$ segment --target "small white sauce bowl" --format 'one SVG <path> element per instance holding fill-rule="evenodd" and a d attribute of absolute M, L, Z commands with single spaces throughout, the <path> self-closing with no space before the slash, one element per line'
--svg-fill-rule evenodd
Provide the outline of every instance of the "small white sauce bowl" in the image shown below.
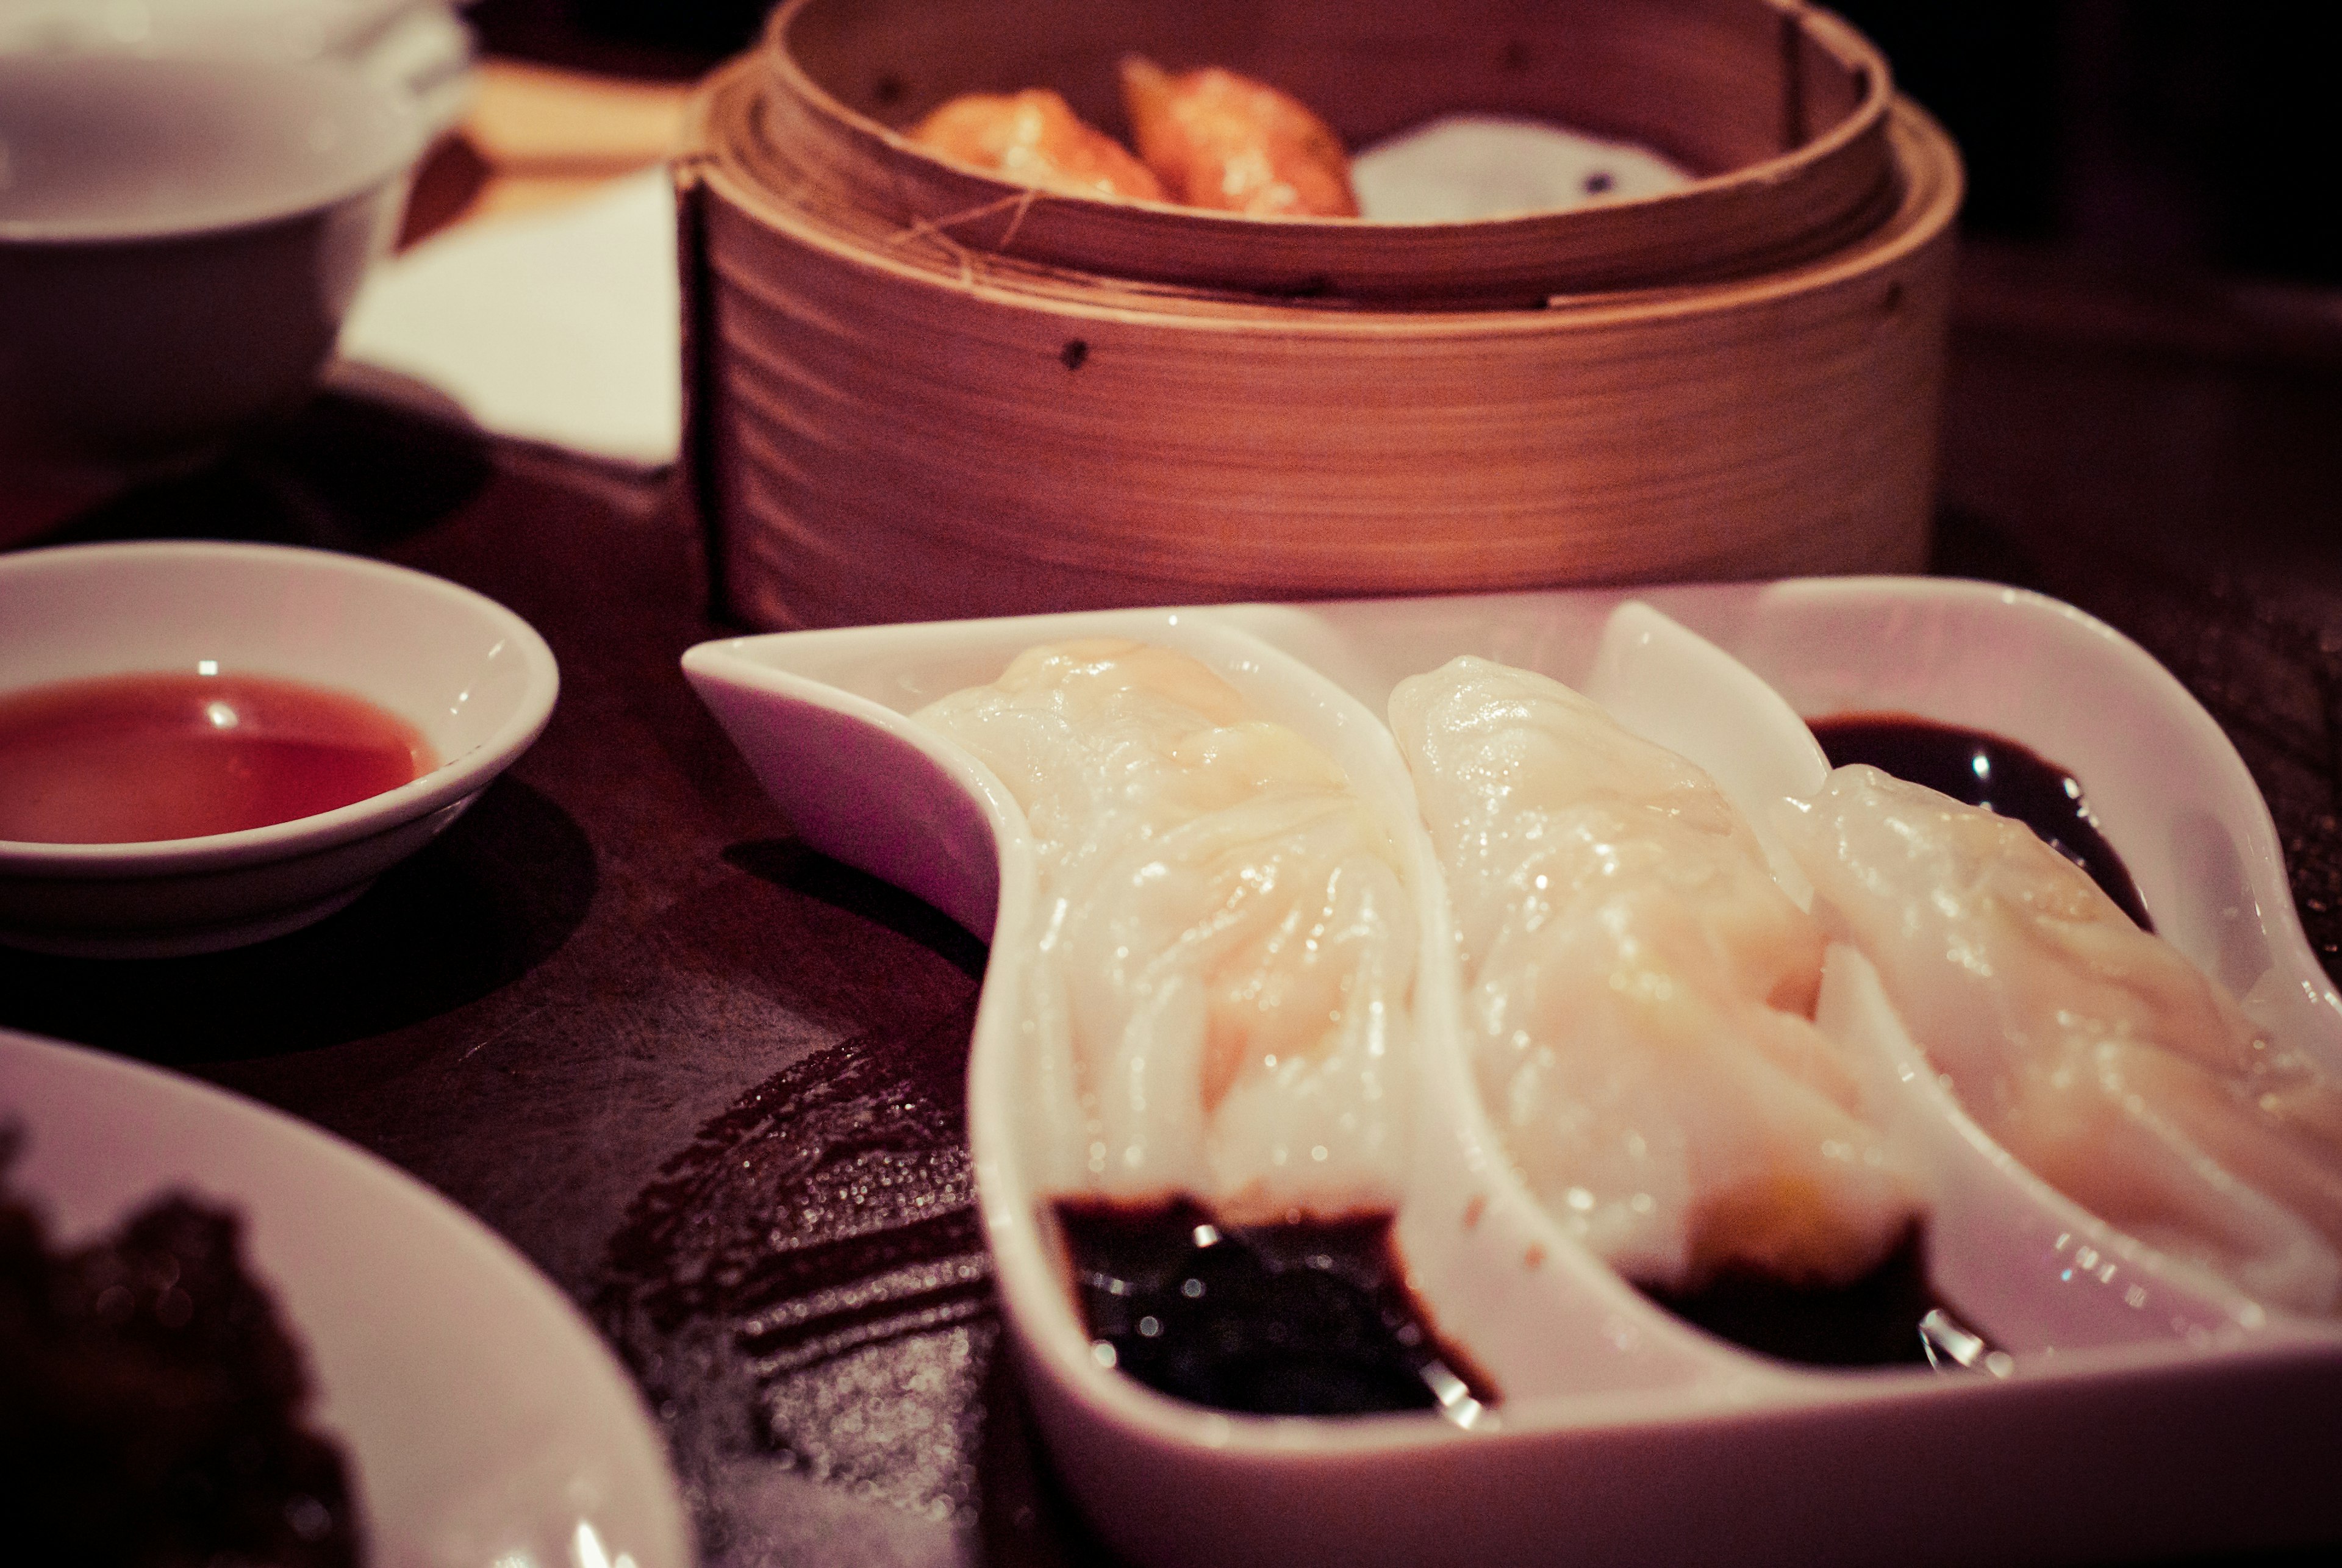
<path fill-rule="evenodd" d="M 339 60 L 82 53 L 0 55 L 0 468 L 60 493 L 98 494 L 126 478 L 194 461 L 250 424 L 297 404 L 313 387 L 368 265 L 389 247 L 426 128 L 413 101 Z"/>
<path fill-rule="evenodd" d="M 65 844 L 0 840 L 0 944 L 67 955 L 148 957 L 215 951 L 266 939 L 310 924 L 352 902 L 381 873 L 444 831 L 544 730 L 558 692 L 557 665 L 542 638 L 519 616 L 478 594 L 420 572 L 335 553 L 266 545 L 167 542 L 60 547 L 0 555 L 0 695 L 62 681 L 147 673 L 273 676 L 342 691 L 385 708 L 419 728 L 440 764 L 405 784 L 331 811 L 267 826 L 199 837 L 133 844 Z"/>

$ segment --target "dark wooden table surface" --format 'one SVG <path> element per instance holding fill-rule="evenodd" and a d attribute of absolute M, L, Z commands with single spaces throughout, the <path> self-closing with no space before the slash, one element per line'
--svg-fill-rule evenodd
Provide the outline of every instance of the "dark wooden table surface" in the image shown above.
<path fill-rule="evenodd" d="M 0 953 L 0 1023 L 175 1066 L 291 1111 L 385 1156 L 483 1218 L 582 1304 L 634 1367 L 664 1423 L 711 1564 L 1087 1562 L 1096 1549 L 1050 1483 L 995 1353 L 997 1331 L 970 1211 L 958 1083 L 984 951 L 926 906 L 798 847 L 676 671 L 686 646 L 736 629 L 710 617 L 696 528 L 671 484 L 327 397 L 268 437 L 198 476 L 124 497 L 35 542 L 175 534 L 284 540 L 378 554 L 479 588 L 535 624 L 561 661 L 563 696 L 545 735 L 452 832 L 332 920 L 272 944 L 203 959 L 113 964 Z M 2275 812 L 2300 906 L 2328 971 L 2342 971 L 2342 308 L 2322 295 L 2091 276 L 2012 252 L 1972 255 L 1955 336 L 1946 426 L 1939 568 L 2041 588 L 2109 619 L 2169 664 L 2235 739 Z M 938 1199 L 914 1214 L 899 1197 L 911 1185 Z"/>

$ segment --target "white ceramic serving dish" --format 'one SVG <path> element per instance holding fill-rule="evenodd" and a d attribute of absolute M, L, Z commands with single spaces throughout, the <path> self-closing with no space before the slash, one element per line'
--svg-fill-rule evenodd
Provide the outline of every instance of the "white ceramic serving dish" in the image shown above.
<path fill-rule="evenodd" d="M 55 1244 L 82 1243 L 174 1188 L 241 1213 L 246 1265 L 275 1299 L 285 1324 L 304 1348 L 316 1394 L 309 1418 L 345 1447 L 369 1538 L 368 1561 L 384 1568 L 691 1568 L 690 1535 L 663 1449 L 629 1379 L 577 1311 L 517 1253 L 468 1215 L 382 1161 L 279 1113 L 170 1073 L 0 1029 L 0 1121 L 19 1126 L 25 1149 L 8 1183 L 42 1210 Z"/>
<path fill-rule="evenodd" d="M 1413 1287 L 1446 1335 L 1492 1376 L 1500 1401 L 1437 1416 L 1263 1420 L 1166 1400 L 1098 1364 L 1076 1311 L 1046 1203 L 1024 1174 L 1017 963 L 989 967 L 971 1055 L 970 1133 L 1000 1292 L 1058 1468 L 1106 1536 L 1138 1562 L 1177 1563 L 2082 1561 L 2324 1540 L 2342 1533 L 2342 1501 L 2329 1483 L 2342 1389 L 2342 1325 L 2277 1313 L 2112 1233 L 2013 1166 L 1944 1096 L 1854 954 L 1834 954 L 1822 1022 L 1869 1047 L 1895 1120 L 1942 1179 L 1928 1260 L 1936 1289 L 2002 1353 L 1973 1370 L 1827 1372 L 1767 1361 L 1707 1337 L 1657 1309 L 1569 1243 L 1527 1197 L 1491 1136 L 1458 1051 L 1431 1048 L 1453 982 L 1418 980 L 1418 1159 L 1394 1229 Z M 2219 728 L 2151 658 L 2106 627 L 2053 601 L 1986 585 L 1913 579 L 1839 579 L 1727 587 L 1599 592 L 1105 613 L 748 637 L 693 649 L 685 668 L 809 844 L 918 894 L 1013 954 L 1034 916 L 1032 849 L 1014 801 L 983 768 L 905 716 L 936 695 L 993 677 L 1017 650 L 1049 638 L 1116 634 L 1188 649 L 1336 756 L 1371 798 L 1405 792 L 1396 753 L 1376 721 L 1396 682 L 1468 652 L 1544 671 L 1595 694 L 1630 726 L 1700 761 L 1746 806 L 1813 787 L 1824 764 L 1796 714 L 1895 711 L 1989 730 L 2033 746 L 2078 775 L 2163 934 L 2235 990 L 2270 1029 L 2342 1072 L 2342 1004 L 2300 933 L 2266 808 Z M 1430 953 L 1446 926 L 1436 879 L 1416 872 Z"/>
<path fill-rule="evenodd" d="M 54 953 L 106 956 L 156 956 L 216 950 L 276 936 L 323 918 L 356 898 L 377 874 L 443 832 L 543 731 L 558 691 L 557 667 L 544 642 L 522 618 L 476 593 L 409 568 L 329 552 L 257 544 L 164 542 L 61 547 L 0 555 L 0 694 L 66 680 L 152 672 L 270 675 L 348 692 L 415 724 L 441 763 L 406 784 L 325 813 L 241 832 L 142 844 L 71 844 L 0 841 L 0 943 Z"/>
<path fill-rule="evenodd" d="M 413 100 L 337 59 L 101 53 L 0 55 L 0 132 L 6 177 L 0 180 L 0 465 L 15 493 L 0 507 L 0 528 L 49 495 L 57 510 L 139 475 L 195 461 L 226 439 L 301 400 L 315 384 L 367 265 L 389 247 L 426 127 Z"/>

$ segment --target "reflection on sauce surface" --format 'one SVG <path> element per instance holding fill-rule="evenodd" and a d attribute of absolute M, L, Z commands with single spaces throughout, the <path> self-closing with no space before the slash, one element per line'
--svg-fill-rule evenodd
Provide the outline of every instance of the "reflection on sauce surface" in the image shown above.
<path fill-rule="evenodd" d="M 1434 1409 L 1466 1425 L 1494 1395 L 1455 1353 L 1438 1343 L 1402 1286 L 1387 1216 L 1221 1228 L 1196 1204 L 1183 1200 L 1160 1207 L 1135 1208 L 1060 1202 L 1056 1211 L 1073 1265 L 1077 1297 L 1095 1345 L 1112 1347 L 1113 1365 L 1156 1391 L 1205 1406 L 1256 1414 L 1329 1415 Z"/>
<path fill-rule="evenodd" d="M 2078 782 L 2069 771 L 2017 743 L 1992 734 L 1898 714 L 1859 714 L 1807 721 L 1833 768 L 1860 763 L 2025 824 L 2047 844 L 2086 872 L 2143 931 L 2154 930 L 2127 868 L 2104 836 Z"/>
<path fill-rule="evenodd" d="M 272 824 L 334 809 L 404 784 L 437 764 L 421 733 L 405 720 L 351 694 L 273 677 L 163 673 L 58 683 L 0 696 L 0 840 L 64 844 L 134 843 L 203 836 Z"/>

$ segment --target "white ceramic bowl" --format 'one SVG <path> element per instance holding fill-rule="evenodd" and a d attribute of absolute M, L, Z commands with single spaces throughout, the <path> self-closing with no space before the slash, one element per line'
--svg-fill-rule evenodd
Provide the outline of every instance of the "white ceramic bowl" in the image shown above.
<path fill-rule="evenodd" d="M 140 474 L 189 462 L 266 415 L 297 404 L 315 385 L 368 264 L 389 246 L 425 129 L 413 101 L 341 61 L 93 54 L 0 55 L 0 473 L 15 486 L 85 498 Z"/>
<path fill-rule="evenodd" d="M 408 784 L 332 811 L 263 827 L 200 837 L 136 844 L 73 844 L 0 841 L 0 943 L 63 954 L 149 956 L 213 951 L 280 935 L 324 917 L 357 897 L 378 874 L 443 832 L 543 731 L 558 691 L 556 664 L 541 637 L 517 615 L 477 594 L 414 570 L 333 553 L 265 545 L 169 542 L 64 547 L 0 556 L 0 694 L 59 681 L 138 673 L 215 671 L 296 680 L 355 694 L 414 724 L 442 763 Z"/>
<path fill-rule="evenodd" d="M 411 97 L 433 130 L 451 127 L 470 102 L 468 74 L 475 49 L 470 32 L 454 12 L 462 0 L 135 0 L 128 5 L 77 0 L 0 0 L 0 53 L 133 52 L 142 54 L 230 53 L 287 59 L 337 57 Z"/>

